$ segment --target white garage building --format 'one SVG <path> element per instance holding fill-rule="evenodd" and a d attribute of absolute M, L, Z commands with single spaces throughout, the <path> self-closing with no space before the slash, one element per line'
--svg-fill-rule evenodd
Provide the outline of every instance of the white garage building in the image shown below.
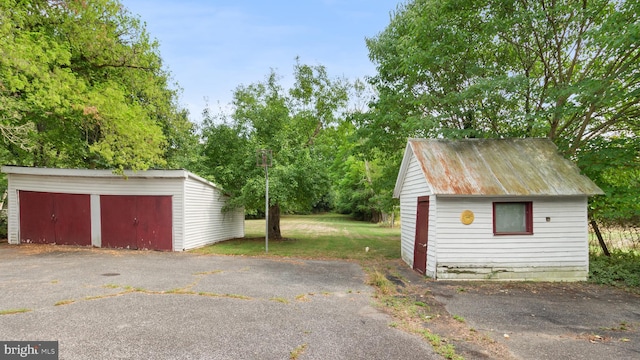
<path fill-rule="evenodd" d="M 230 198 L 213 183 L 185 170 L 154 170 L 134 172 L 127 171 L 122 175 L 118 175 L 109 170 L 63 169 L 3 166 L 1 171 L 8 175 L 8 240 L 10 244 L 29 243 L 44 243 L 171 251 L 182 251 L 229 239 L 244 237 L 244 209 L 225 211 L 224 207 Z"/>

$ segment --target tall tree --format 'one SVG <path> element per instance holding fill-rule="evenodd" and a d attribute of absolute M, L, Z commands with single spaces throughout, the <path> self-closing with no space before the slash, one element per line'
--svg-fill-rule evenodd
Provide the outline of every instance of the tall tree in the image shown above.
<path fill-rule="evenodd" d="M 388 138 L 383 131 L 400 138 L 417 135 L 446 136 L 549 136 L 570 156 L 590 140 L 612 131 L 629 130 L 640 114 L 640 50 L 637 39 L 640 32 L 640 4 L 636 1 L 595 0 L 591 1 L 548 1 L 506 0 L 500 1 L 416 0 L 399 8 L 389 26 L 376 37 L 367 41 L 371 58 L 377 65 L 378 73 L 372 81 L 381 93 L 375 105 L 375 115 L 371 120 L 379 136 Z"/>
<path fill-rule="evenodd" d="M 375 222 L 379 222 L 392 212 L 394 207 L 398 202 L 391 198 L 397 172 L 395 165 L 397 155 L 391 156 L 377 147 L 362 149 L 367 145 L 367 140 L 360 137 L 364 129 L 356 126 L 370 116 L 365 106 L 358 106 L 374 95 L 370 87 L 358 80 L 354 84 L 354 91 L 350 97 L 351 108 L 345 122 L 341 124 L 335 137 L 337 150 L 331 172 L 333 193 L 333 207 L 339 212 L 352 215 L 355 219 Z"/>
<path fill-rule="evenodd" d="M 4 162 L 22 165 L 135 169 L 173 165 L 184 161 L 178 155 L 180 149 L 195 145 L 193 129 L 185 113 L 177 104 L 177 90 L 173 89 L 169 74 L 163 69 L 157 43 L 151 40 L 139 18 L 133 16 L 116 0 L 75 1 L 71 0 L 50 1 L 44 0 L 28 1 L 0 0 L 0 129 L 3 129 Z"/>
<path fill-rule="evenodd" d="M 544 0 L 413 0 L 399 7 L 387 28 L 375 37 L 367 40 L 370 56 L 379 71 L 370 81 L 379 93 L 368 114 L 358 119 L 359 133 L 367 140 L 362 143 L 363 153 L 377 148 L 389 154 L 401 152 L 408 137 L 547 137 L 553 140 L 567 157 L 576 160 L 589 155 L 589 151 L 605 148 L 599 141 L 609 141 L 615 137 L 628 138 L 636 135 L 640 113 L 640 2 L 633 0 L 548 1 Z M 578 161 L 583 166 L 589 166 L 593 161 Z M 636 142 L 626 142 L 625 149 Z"/>
<path fill-rule="evenodd" d="M 640 138 L 636 135 L 633 136 L 616 136 L 600 137 L 592 140 L 578 152 L 578 164 L 589 178 L 593 180 L 602 188 L 606 195 L 591 199 L 591 218 L 601 223 L 612 225 L 627 225 L 638 226 L 640 222 L 640 204 L 638 190 L 640 186 Z"/>
<path fill-rule="evenodd" d="M 333 159 L 334 144 L 330 135 L 341 120 L 341 114 L 347 102 L 347 85 L 342 79 L 331 79 L 323 66 L 309 66 L 297 62 L 294 68 L 295 85 L 287 92 L 280 84 L 278 75 L 272 71 L 265 81 L 245 86 L 239 86 L 234 93 L 233 111 L 230 115 L 205 113 L 203 131 L 204 166 L 205 174 L 233 195 L 232 205 L 243 205 L 248 213 L 258 214 L 264 209 L 265 187 L 264 168 L 256 166 L 256 150 L 267 149 L 273 153 L 272 165 L 269 169 L 269 238 L 281 239 L 280 216 L 282 212 L 308 212 L 328 195 L 330 187 L 328 169 Z"/>

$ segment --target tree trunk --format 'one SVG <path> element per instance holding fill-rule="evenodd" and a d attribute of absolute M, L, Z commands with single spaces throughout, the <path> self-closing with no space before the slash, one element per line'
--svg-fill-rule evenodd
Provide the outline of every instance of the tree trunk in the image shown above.
<path fill-rule="evenodd" d="M 1 211 L 4 207 L 4 203 L 8 195 L 8 190 L 5 190 L 2 196 L 0 203 L 0 209 Z"/>
<path fill-rule="evenodd" d="M 371 215 L 371 219 L 369 220 L 373 223 L 378 223 L 381 221 L 382 217 L 382 212 L 376 209 L 372 208 L 370 209 Z"/>
<path fill-rule="evenodd" d="M 279 240 L 282 239 L 280 227 L 280 208 L 278 204 L 274 204 L 269 207 L 269 214 L 268 235 L 269 239 Z"/>

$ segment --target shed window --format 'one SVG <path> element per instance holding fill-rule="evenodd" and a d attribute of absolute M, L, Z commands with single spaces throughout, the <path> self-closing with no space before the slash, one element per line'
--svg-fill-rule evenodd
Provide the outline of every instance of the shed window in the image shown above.
<path fill-rule="evenodd" d="M 494 235 L 529 235 L 533 234 L 532 202 L 493 202 L 493 225 Z"/>

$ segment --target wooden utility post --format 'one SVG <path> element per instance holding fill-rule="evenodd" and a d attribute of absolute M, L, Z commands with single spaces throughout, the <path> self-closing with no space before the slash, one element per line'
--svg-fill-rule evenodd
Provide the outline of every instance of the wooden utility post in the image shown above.
<path fill-rule="evenodd" d="M 597 224 L 595 220 L 591 219 L 590 223 L 593 229 L 601 247 L 605 256 L 610 256 L 610 253 L 608 249 Z"/>

